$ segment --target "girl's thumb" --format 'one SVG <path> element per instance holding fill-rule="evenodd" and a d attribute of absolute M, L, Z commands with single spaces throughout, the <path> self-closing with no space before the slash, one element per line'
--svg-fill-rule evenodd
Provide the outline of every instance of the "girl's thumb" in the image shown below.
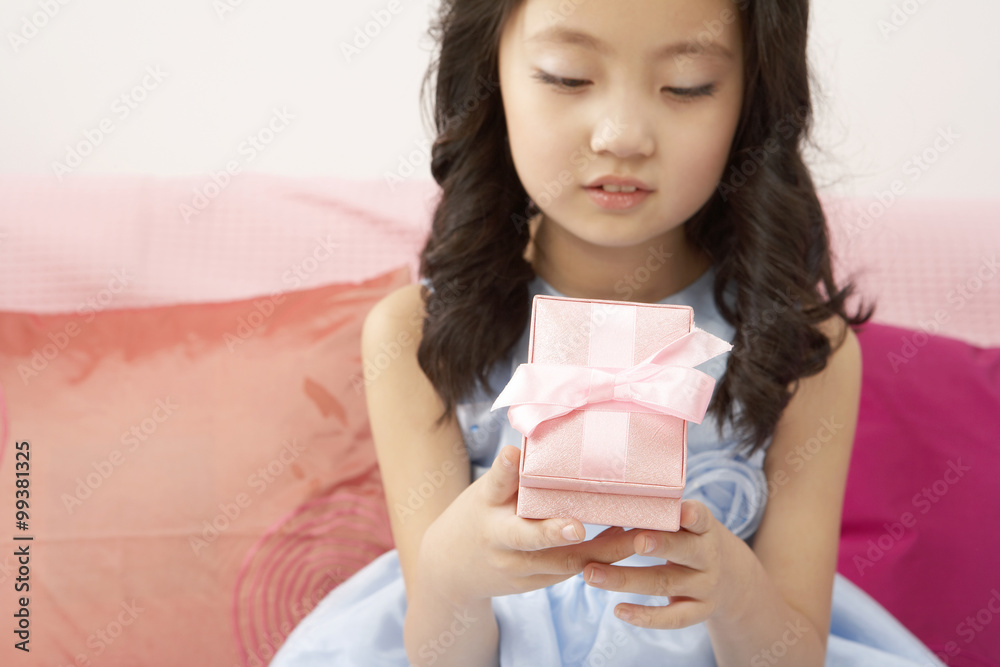
<path fill-rule="evenodd" d="M 519 477 L 518 473 L 520 450 L 515 447 L 508 445 L 501 448 L 494 462 L 490 474 L 489 494 L 492 501 L 499 503 L 505 502 L 517 490 Z"/>

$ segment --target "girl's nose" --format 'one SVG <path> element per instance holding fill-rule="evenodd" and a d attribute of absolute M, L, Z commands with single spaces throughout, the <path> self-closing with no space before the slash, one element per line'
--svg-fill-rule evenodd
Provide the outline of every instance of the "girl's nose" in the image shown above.
<path fill-rule="evenodd" d="M 626 158 L 638 155 L 649 157 L 655 148 L 655 141 L 652 125 L 649 121 L 643 105 L 632 96 L 619 96 L 618 100 L 610 106 L 607 111 L 594 126 L 591 138 L 591 150 L 596 153 L 606 151 L 620 158 Z"/>

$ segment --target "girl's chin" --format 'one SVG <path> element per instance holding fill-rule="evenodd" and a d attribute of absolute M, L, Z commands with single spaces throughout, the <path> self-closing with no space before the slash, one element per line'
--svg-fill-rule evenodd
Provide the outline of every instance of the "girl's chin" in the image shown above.
<path fill-rule="evenodd" d="M 639 225 L 636 220 L 623 217 L 616 219 L 595 219 L 584 223 L 584 216 L 571 217 L 573 224 L 567 224 L 548 218 L 548 224 L 559 227 L 561 233 L 572 237 L 579 242 L 595 246 L 611 248 L 628 248 L 653 243 L 662 243 L 664 235 L 674 232 L 683 233 L 682 222 L 670 227 Z"/>

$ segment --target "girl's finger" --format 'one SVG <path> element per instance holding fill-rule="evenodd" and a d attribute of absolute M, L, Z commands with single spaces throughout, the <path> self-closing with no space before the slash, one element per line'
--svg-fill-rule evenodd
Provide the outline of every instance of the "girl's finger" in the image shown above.
<path fill-rule="evenodd" d="M 501 448 L 490 469 L 487 473 L 484 488 L 485 500 L 488 504 L 497 505 L 502 505 L 510 501 L 511 497 L 517 492 L 519 477 L 519 465 L 520 449 L 508 445 Z"/>
<path fill-rule="evenodd" d="M 669 604 L 662 606 L 647 606 L 624 603 L 615 606 L 615 614 L 624 621 L 639 627 L 655 629 L 679 629 L 698 624 L 709 618 L 710 614 L 708 606 L 704 601 L 693 599 L 672 600 Z"/>
<path fill-rule="evenodd" d="M 682 531 L 674 532 L 648 531 L 644 530 L 636 533 L 634 547 L 637 554 L 658 558 L 694 569 L 701 570 L 707 566 L 705 556 L 702 550 L 705 545 L 704 538 L 699 535 Z M 651 545 L 652 551 L 646 550 Z"/>
<path fill-rule="evenodd" d="M 625 533 L 622 528 L 607 530 L 593 539 L 562 547 L 523 553 L 527 569 L 533 572 L 560 575 L 571 575 L 581 573 L 589 563 L 614 563 L 634 554 L 631 533 Z"/>
<path fill-rule="evenodd" d="M 556 518 L 540 520 L 524 519 L 516 517 L 505 526 L 507 526 L 501 540 L 509 549 L 521 551 L 533 551 L 572 544 L 580 543 L 586 535 L 583 525 L 577 520 L 565 518 Z"/>
<path fill-rule="evenodd" d="M 698 587 L 699 573 L 684 566 L 672 563 L 661 566 L 633 567 L 609 565 L 600 563 L 590 563 L 583 571 L 584 580 L 590 585 L 601 589 L 663 597 L 677 596 L 698 598 L 705 593 Z"/>
<path fill-rule="evenodd" d="M 714 517 L 708 507 L 700 501 L 692 499 L 684 499 L 682 503 L 680 521 L 680 526 L 683 530 L 700 535 L 708 531 L 711 526 Z"/>

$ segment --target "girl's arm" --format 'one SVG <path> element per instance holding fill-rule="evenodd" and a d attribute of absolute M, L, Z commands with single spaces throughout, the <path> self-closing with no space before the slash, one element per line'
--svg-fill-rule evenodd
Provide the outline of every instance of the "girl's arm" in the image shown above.
<path fill-rule="evenodd" d="M 362 333 L 362 355 L 367 374 L 365 381 L 367 407 L 394 538 L 406 588 L 408 605 L 403 633 L 408 658 L 413 665 L 489 665 L 498 662 L 498 628 L 489 597 L 471 604 L 456 605 L 444 597 L 439 583 L 431 580 L 429 572 L 416 569 L 421 545 L 428 527 L 470 484 L 470 464 L 462 435 L 454 417 L 437 430 L 432 424 L 444 406 L 417 362 L 416 353 L 421 337 L 424 309 L 418 284 L 398 289 L 378 303 L 367 316 Z"/>
<path fill-rule="evenodd" d="M 829 320 L 824 328 L 834 347 L 844 334 L 843 345 L 833 352 L 824 371 L 800 381 L 798 390 L 786 407 L 767 452 L 764 465 L 769 491 L 766 510 L 751 547 L 762 566 L 756 570 L 746 615 L 739 619 L 711 619 L 706 623 L 719 665 L 771 664 L 779 655 L 789 664 L 822 666 L 825 659 L 845 488 L 859 407 L 862 363 L 860 348 L 855 334 L 839 317 Z"/>

